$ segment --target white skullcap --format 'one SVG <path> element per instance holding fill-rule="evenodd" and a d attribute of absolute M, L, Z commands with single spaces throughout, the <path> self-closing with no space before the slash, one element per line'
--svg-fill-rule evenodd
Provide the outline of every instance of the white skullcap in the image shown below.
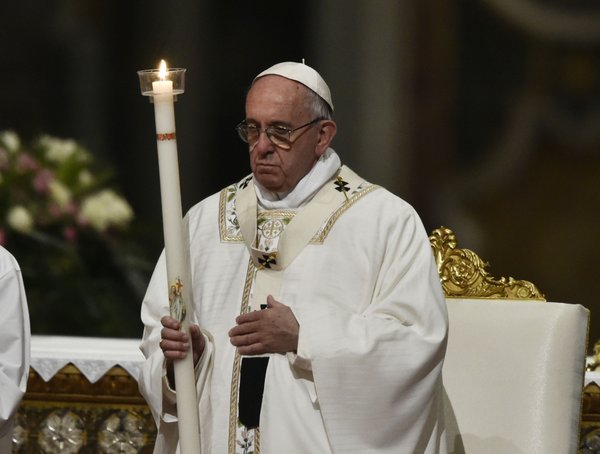
<path fill-rule="evenodd" d="M 329 87 L 317 71 L 303 63 L 291 62 L 283 62 L 275 65 L 265 70 L 255 77 L 254 81 L 261 77 L 268 75 L 278 75 L 298 82 L 306 86 L 326 101 L 333 112 L 334 108 Z"/>

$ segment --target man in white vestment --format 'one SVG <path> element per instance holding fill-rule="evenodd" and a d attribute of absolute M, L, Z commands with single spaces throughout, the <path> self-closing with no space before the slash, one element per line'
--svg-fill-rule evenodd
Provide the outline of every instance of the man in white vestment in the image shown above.
<path fill-rule="evenodd" d="M 441 374 L 448 328 L 446 306 L 428 237 L 414 208 L 393 194 L 361 178 L 346 166 L 330 145 L 336 133 L 330 88 L 315 70 L 301 63 L 284 62 L 267 69 L 255 78 L 246 98 L 246 118 L 237 128 L 242 141 L 247 142 L 252 173 L 194 206 L 186 215 L 193 297 L 189 336 L 180 331 L 180 322 L 169 316 L 168 287 L 164 252 L 157 264 L 140 311 L 145 327 L 141 348 L 147 359 L 140 376 L 140 388 L 154 414 L 158 429 L 155 452 L 170 453 L 177 451 L 177 412 L 172 363 L 193 347 L 202 453 L 304 454 L 309 453 L 447 453 L 441 406 Z"/>
<path fill-rule="evenodd" d="M 20 269 L 18 263 L 10 253 L 0 246 L 0 453 L 12 453 L 12 438 L 15 414 L 26 389 L 30 360 L 30 329 L 27 302 Z"/>

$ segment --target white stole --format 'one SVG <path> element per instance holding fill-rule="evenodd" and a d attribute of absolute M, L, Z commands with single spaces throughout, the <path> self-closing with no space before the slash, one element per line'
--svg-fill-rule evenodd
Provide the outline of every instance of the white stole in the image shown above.
<path fill-rule="evenodd" d="M 330 217 L 341 205 L 348 202 L 348 197 L 344 190 L 343 182 L 354 188 L 359 184 L 359 177 L 346 167 L 342 166 L 337 175 L 324 184 L 309 203 L 299 210 L 281 235 L 276 251 L 264 252 L 256 248 L 257 234 L 257 200 L 253 180 L 242 190 L 238 191 L 236 199 L 236 211 L 242 236 L 254 263 L 256 271 L 256 276 L 251 305 L 251 310 L 259 310 L 261 304 L 266 304 L 267 295 L 272 295 L 277 301 L 280 296 L 282 271 L 293 261 Z"/>

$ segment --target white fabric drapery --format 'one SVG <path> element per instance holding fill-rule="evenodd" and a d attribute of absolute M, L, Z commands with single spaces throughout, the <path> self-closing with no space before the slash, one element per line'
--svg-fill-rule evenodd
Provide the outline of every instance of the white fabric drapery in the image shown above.
<path fill-rule="evenodd" d="M 31 345 L 31 368 L 37 372 L 44 381 L 49 381 L 57 372 L 70 363 L 77 367 L 81 372 L 91 383 L 95 383 L 108 371 L 113 367 L 119 366 L 126 370 L 136 381 L 144 358 L 139 349 L 139 339 L 100 338 L 90 337 L 60 336 L 32 336 Z"/>

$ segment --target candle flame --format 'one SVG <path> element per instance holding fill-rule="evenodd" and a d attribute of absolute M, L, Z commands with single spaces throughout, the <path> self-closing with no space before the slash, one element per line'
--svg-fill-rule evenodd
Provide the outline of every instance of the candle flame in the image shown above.
<path fill-rule="evenodd" d="M 165 80 L 167 73 L 167 65 L 164 59 L 162 59 L 159 65 L 159 77 L 161 80 Z"/>

